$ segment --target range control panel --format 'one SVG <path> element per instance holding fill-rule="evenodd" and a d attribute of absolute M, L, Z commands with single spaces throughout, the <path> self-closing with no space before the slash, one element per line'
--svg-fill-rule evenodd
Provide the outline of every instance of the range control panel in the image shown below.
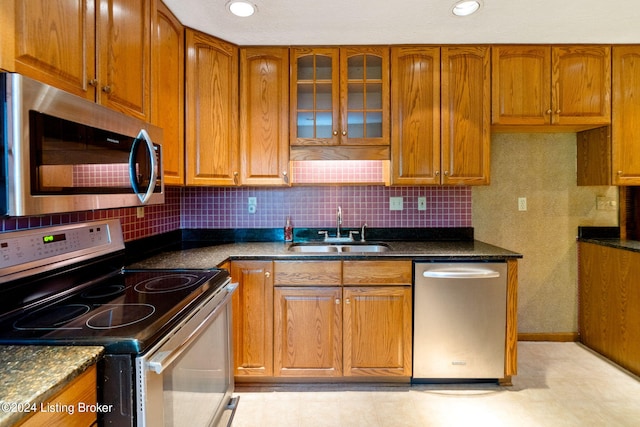
<path fill-rule="evenodd" d="M 11 232 L 0 234 L 0 283 L 14 279 L 17 274 L 23 272 L 30 274 L 35 274 L 34 269 L 54 268 L 60 263 L 68 264 L 72 262 L 124 249 L 124 244 L 119 220 L 106 220 L 95 222 L 48 227 Z"/>

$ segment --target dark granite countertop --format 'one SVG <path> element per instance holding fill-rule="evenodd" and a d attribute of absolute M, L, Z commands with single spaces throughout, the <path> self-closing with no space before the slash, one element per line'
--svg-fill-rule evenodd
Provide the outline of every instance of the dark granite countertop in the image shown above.
<path fill-rule="evenodd" d="M 579 238 L 578 240 L 581 242 L 592 243 L 613 248 L 632 251 L 635 252 L 640 252 L 640 241 L 622 239 L 618 238 L 595 238 Z"/>
<path fill-rule="evenodd" d="M 34 404 L 38 408 L 49 399 L 57 394 L 71 381 L 82 373 L 99 359 L 103 352 L 103 347 L 94 346 L 12 346 L 0 346 L 0 427 L 13 425 L 21 419 L 29 415 L 23 408 L 29 408 Z"/>
<path fill-rule="evenodd" d="M 640 252 L 640 241 L 620 238 L 620 229 L 617 227 L 578 227 L 578 241 L 587 243 L 591 243 L 614 248 L 636 252 Z"/>
<path fill-rule="evenodd" d="M 379 259 L 408 258 L 419 260 L 504 260 L 510 258 L 522 258 L 520 254 L 476 240 L 470 241 L 415 241 L 405 242 L 401 241 L 387 242 L 391 249 L 386 252 L 364 253 L 301 253 L 289 251 L 290 243 L 276 242 L 251 242 L 216 244 L 199 248 L 169 251 L 154 256 L 131 265 L 132 268 L 210 268 L 218 266 L 228 260 L 251 259 L 271 259 L 284 260 L 307 259 Z M 367 242 L 372 244 L 377 242 Z"/>

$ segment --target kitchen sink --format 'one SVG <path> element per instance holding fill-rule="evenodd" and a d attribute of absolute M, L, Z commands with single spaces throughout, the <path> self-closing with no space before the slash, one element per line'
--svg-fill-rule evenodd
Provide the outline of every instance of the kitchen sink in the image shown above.
<path fill-rule="evenodd" d="M 338 244 L 310 243 L 299 243 L 290 245 L 289 251 L 293 252 L 310 253 L 375 253 L 386 252 L 390 250 L 390 248 L 387 244 L 381 243 L 372 243 L 362 244 L 358 243 Z"/>
<path fill-rule="evenodd" d="M 340 252 L 339 247 L 337 246 L 329 245 L 315 244 L 307 245 L 293 244 L 289 249 L 289 251 L 296 252 L 304 252 L 319 253 L 323 253 Z"/>

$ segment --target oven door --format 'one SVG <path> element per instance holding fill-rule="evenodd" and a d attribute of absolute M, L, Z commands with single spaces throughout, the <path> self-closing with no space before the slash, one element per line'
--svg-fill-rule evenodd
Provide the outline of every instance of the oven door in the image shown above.
<path fill-rule="evenodd" d="M 184 426 L 193 427 L 214 425 L 218 422 L 230 401 L 234 386 L 231 323 L 232 310 L 231 297 L 238 284 L 228 284 L 224 289 L 208 301 L 204 303 L 187 319 L 174 329 L 159 343 L 147 353 L 136 359 L 137 395 L 137 425 L 153 427 L 158 426 Z"/>

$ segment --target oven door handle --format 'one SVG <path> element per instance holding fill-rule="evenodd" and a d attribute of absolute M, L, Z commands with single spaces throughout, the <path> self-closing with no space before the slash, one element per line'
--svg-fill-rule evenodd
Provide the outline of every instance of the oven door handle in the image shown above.
<path fill-rule="evenodd" d="M 192 344 L 206 328 L 218 315 L 226 306 L 230 301 L 234 292 L 238 287 L 239 283 L 229 283 L 226 287 L 227 294 L 224 298 L 215 308 L 194 330 L 182 343 L 172 350 L 160 352 L 153 356 L 146 364 L 148 370 L 153 371 L 157 374 L 161 374 L 172 362 L 182 354 L 184 350 Z"/>

